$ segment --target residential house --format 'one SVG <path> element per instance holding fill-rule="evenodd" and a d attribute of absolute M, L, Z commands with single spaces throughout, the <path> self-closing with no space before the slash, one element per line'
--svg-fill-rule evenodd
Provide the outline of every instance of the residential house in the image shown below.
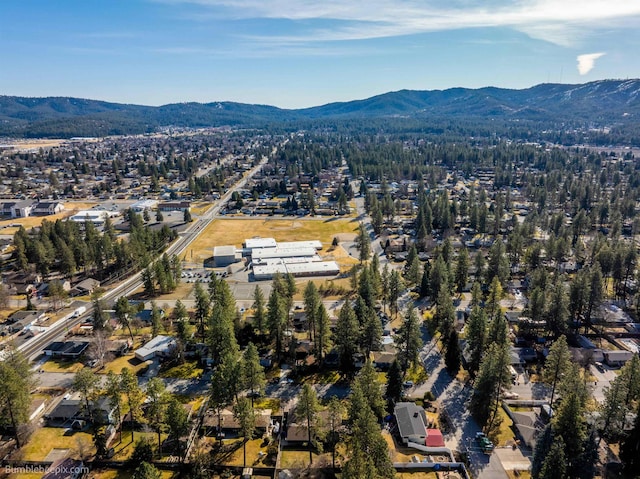
<path fill-rule="evenodd" d="M 298 423 L 293 415 L 290 414 L 288 423 L 284 432 L 284 438 L 287 444 L 292 444 L 308 442 L 309 436 L 308 430 L 305 421 Z M 317 415 L 319 419 L 319 427 L 323 433 L 328 431 L 330 426 L 329 410 L 319 411 Z M 315 432 L 312 427 L 312 439 L 314 438 Z"/>
<path fill-rule="evenodd" d="M 424 409 L 411 402 L 398 402 L 394 409 L 394 413 L 400 437 L 405 444 L 412 443 L 429 447 L 442 447 L 445 445 L 441 431 L 433 428 L 428 428 L 429 422 Z"/>
<path fill-rule="evenodd" d="M 240 423 L 234 415 L 232 408 L 225 408 L 220 413 L 220 418 L 215 410 L 211 409 L 207 411 L 204 417 L 202 427 L 205 433 L 211 435 L 217 435 L 219 425 L 224 437 L 230 437 L 237 436 L 240 430 Z M 272 425 L 271 417 L 272 409 L 255 409 L 255 426 L 258 432 L 263 433 L 269 432 Z"/>
<path fill-rule="evenodd" d="M 398 428 L 399 435 L 404 444 L 411 442 L 424 445 L 427 437 L 426 426 L 428 422 L 424 409 L 411 402 L 400 402 L 395 405 L 394 414 Z"/>
<path fill-rule="evenodd" d="M 63 399 L 50 413 L 45 416 L 49 425 L 54 427 L 66 425 L 69 421 L 76 420 L 89 420 L 90 416 L 86 410 L 86 405 L 84 400 L 80 399 Z M 102 397 L 97 400 L 90 402 L 92 410 L 93 417 L 96 422 L 102 424 L 111 424 L 115 422 L 115 408 L 112 407 L 107 397 Z"/>
<path fill-rule="evenodd" d="M 18 311 L 9 316 L 7 322 L 8 324 L 7 328 L 10 333 L 15 333 L 27 329 L 41 321 L 46 317 L 44 313 L 40 311 Z"/>
<path fill-rule="evenodd" d="M 88 278 L 81 281 L 74 286 L 71 290 L 71 296 L 81 296 L 88 295 L 92 293 L 100 286 L 100 282 L 97 280 L 92 278 Z"/>
<path fill-rule="evenodd" d="M 60 341 L 51 343 L 43 349 L 45 356 L 73 359 L 77 359 L 85 352 L 89 345 L 89 342 L 83 341 L 74 341 L 58 342 Z"/>
<path fill-rule="evenodd" d="M 174 337 L 159 335 L 151 340 L 141 348 L 137 349 L 135 352 L 135 357 L 141 361 L 146 361 L 154 358 L 155 357 L 167 357 L 172 353 L 176 346 L 176 340 Z"/>
<path fill-rule="evenodd" d="M 2 204 L 2 214 L 5 216 L 9 216 L 12 218 L 23 218 L 28 217 L 31 215 L 33 207 L 33 201 L 29 200 L 20 200 L 16 201 L 6 202 Z"/>
<path fill-rule="evenodd" d="M 38 202 L 33 208 L 31 212 L 34 215 L 53 215 L 62 212 L 64 209 L 64 204 L 60 202 L 55 201 L 53 202 Z"/>

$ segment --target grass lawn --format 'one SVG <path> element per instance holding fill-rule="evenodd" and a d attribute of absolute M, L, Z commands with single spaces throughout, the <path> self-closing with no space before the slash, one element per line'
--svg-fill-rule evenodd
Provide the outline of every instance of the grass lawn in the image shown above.
<path fill-rule="evenodd" d="M 309 464 L 309 452 L 304 450 L 286 450 L 286 449 L 281 452 L 280 466 L 284 469 L 289 468 L 306 468 Z M 312 454 L 314 464 L 317 463 L 320 456 L 315 453 Z"/>
<path fill-rule="evenodd" d="M 229 440 L 224 440 L 224 446 L 221 451 L 213 447 L 212 452 L 214 459 L 218 463 L 233 466 L 244 466 L 242 439 L 231 439 Z M 262 458 L 259 457 L 259 451 L 265 453 L 264 457 L 266 458 L 266 446 L 262 447 L 263 439 L 254 439 L 246 442 L 246 455 L 247 459 L 246 464 L 248 467 L 262 465 Z"/>
<path fill-rule="evenodd" d="M 164 378 L 187 379 L 192 379 L 197 378 L 201 376 L 204 370 L 198 366 L 197 361 L 190 361 L 163 371 L 158 375 Z"/>
<path fill-rule="evenodd" d="M 420 363 L 407 371 L 405 378 L 405 380 L 410 380 L 417 384 L 425 382 L 428 378 L 428 375 L 424 367 Z"/>
<path fill-rule="evenodd" d="M 73 451 L 77 450 L 79 441 L 85 442 L 88 449 L 94 454 L 93 439 L 91 434 L 84 432 L 67 431 L 63 428 L 44 427 L 35 431 L 27 443 L 22 449 L 22 459 L 29 461 L 43 461 L 53 448 L 68 449 L 72 451 L 72 456 L 77 456 Z"/>
<path fill-rule="evenodd" d="M 189 283 L 184 282 L 184 278 L 182 281 L 176 288 L 173 292 L 157 296 L 154 300 L 158 305 L 162 305 L 164 301 L 173 301 L 177 299 L 184 299 L 188 297 L 191 293 L 195 286 L 195 284 Z M 165 314 L 170 314 L 170 311 L 165 310 Z"/>
<path fill-rule="evenodd" d="M 340 380 L 341 376 L 338 371 L 330 370 L 319 372 L 300 378 L 300 383 L 319 384 L 335 384 Z"/>
<path fill-rule="evenodd" d="M 505 446 L 509 441 L 513 441 L 515 437 L 513 430 L 512 431 L 513 421 L 509 417 L 502 407 L 498 408 L 498 413 L 502 419 L 499 430 L 494 442 L 496 446 Z"/>
<path fill-rule="evenodd" d="M 137 374 L 144 369 L 148 367 L 148 362 L 142 362 L 135 358 L 134 354 L 127 354 L 112 361 L 105 365 L 105 367 L 98 372 L 106 375 L 110 370 L 117 374 L 121 372 L 122 368 L 127 368 L 132 370 L 134 374 Z"/>
<path fill-rule="evenodd" d="M 275 398 L 259 397 L 254 400 L 254 409 L 271 409 L 273 415 L 280 411 L 281 407 L 281 401 L 279 398 Z"/>
<path fill-rule="evenodd" d="M 50 359 L 39 368 L 46 372 L 57 373 L 75 373 L 84 368 L 83 363 L 72 361 L 66 361 Z"/>
<path fill-rule="evenodd" d="M 318 240 L 322 242 L 324 251 L 330 247 L 334 236 L 341 233 L 354 233 L 358 226 L 357 222 L 347 219 L 258 219 L 219 219 L 211 222 L 192 244 L 190 249 L 193 253 L 193 262 L 200 262 L 212 256 L 212 247 L 219 245 L 233 245 L 240 246 L 245 239 L 255 236 L 266 237 L 272 237 L 279 241 L 291 241 Z"/>
<path fill-rule="evenodd" d="M 128 460 L 135 448 L 135 444 L 144 438 L 150 441 L 155 452 L 158 442 L 156 433 L 152 431 L 148 432 L 142 432 L 136 431 L 134 434 L 134 443 L 131 442 L 131 431 L 125 428 L 123 431 L 121 443 L 114 442 L 110 445 L 115 449 L 114 461 Z M 162 442 L 167 438 L 168 434 L 161 434 Z M 116 437 L 115 441 L 119 438 L 119 433 Z"/>

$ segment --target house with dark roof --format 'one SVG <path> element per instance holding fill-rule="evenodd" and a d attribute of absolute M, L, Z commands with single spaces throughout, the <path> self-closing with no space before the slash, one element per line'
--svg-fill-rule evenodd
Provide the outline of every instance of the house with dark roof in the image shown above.
<path fill-rule="evenodd" d="M 33 208 L 31 213 L 34 215 L 51 215 L 59 213 L 64 210 L 64 205 L 60 202 L 55 201 L 53 202 L 38 202 Z"/>
<path fill-rule="evenodd" d="M 7 322 L 8 324 L 7 329 L 9 333 L 15 333 L 27 329 L 33 325 L 41 321 L 45 318 L 45 314 L 40 311 L 17 311 L 9 317 Z"/>
<path fill-rule="evenodd" d="M 427 431 L 426 425 L 428 422 L 424 409 L 411 402 L 400 402 L 395 405 L 394 414 L 396 421 L 399 435 L 405 445 L 411 442 L 423 445 L 426 443 Z"/>
<path fill-rule="evenodd" d="M 83 341 L 68 341 L 64 342 L 54 342 L 50 344 L 43 349 L 45 356 L 66 358 L 71 359 L 76 359 L 84 353 L 89 346 L 89 342 Z"/>
<path fill-rule="evenodd" d="M 220 418 L 215 410 L 208 410 L 203 420 L 202 427 L 206 434 L 217 434 L 219 424 L 225 437 L 236 436 L 240 430 L 240 424 L 238 420 L 233 414 L 233 410 L 229 408 L 224 408 L 220 414 Z M 272 409 L 255 409 L 255 427 L 260 433 L 268 432 L 272 424 L 271 419 Z"/>
<path fill-rule="evenodd" d="M 284 438 L 287 444 L 290 444 L 307 442 L 309 437 L 306 422 L 302 422 L 298 423 L 293 415 L 289 414 L 289 420 L 284 431 Z M 328 410 L 318 411 L 318 428 L 323 432 L 328 432 L 330 423 L 329 417 L 330 413 Z M 312 427 L 312 439 L 315 434 L 315 432 Z M 324 434 L 320 434 L 321 438 Z"/>
<path fill-rule="evenodd" d="M 72 296 L 88 295 L 92 293 L 100 286 L 100 282 L 93 278 L 88 278 L 81 281 L 74 286 L 70 291 Z"/>
<path fill-rule="evenodd" d="M 49 425 L 54 427 L 66 425 L 70 420 L 83 420 L 88 421 L 90 417 L 86 409 L 84 400 L 79 399 L 63 399 L 50 413 L 45 416 Z M 115 422 L 115 408 L 112 407 L 107 397 L 101 397 L 91 403 L 92 412 L 95 422 L 101 424 L 111 424 Z"/>

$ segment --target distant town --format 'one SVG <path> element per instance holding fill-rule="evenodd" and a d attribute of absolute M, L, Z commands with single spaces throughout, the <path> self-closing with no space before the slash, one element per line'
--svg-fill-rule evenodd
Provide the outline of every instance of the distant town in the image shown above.
<path fill-rule="evenodd" d="M 493 135 L 451 139 L 411 128 L 372 132 L 364 121 L 339 128 L 173 128 L 151 134 L 58 140 L 5 138 L 0 141 L 0 417 L 2 478 L 205 478 L 550 478 L 638 477 L 640 473 L 640 294 L 638 268 L 640 172 L 633 147 L 572 146 Z"/>

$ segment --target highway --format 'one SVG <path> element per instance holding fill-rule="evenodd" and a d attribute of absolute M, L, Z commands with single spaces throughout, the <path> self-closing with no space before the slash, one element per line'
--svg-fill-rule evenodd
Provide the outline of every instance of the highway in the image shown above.
<path fill-rule="evenodd" d="M 229 200 L 234 192 L 245 186 L 248 180 L 256 174 L 268 161 L 266 155 L 254 168 L 250 170 L 212 205 L 207 211 L 193 222 L 165 251 L 169 255 L 181 255 L 218 214 L 223 205 Z M 47 330 L 42 332 L 16 348 L 30 359 L 39 354 L 44 347 L 64 336 L 68 330 L 90 319 L 93 313 L 91 305 L 87 303 L 87 311 L 79 316 L 65 320 L 60 320 L 50 326 Z M 142 272 L 139 271 L 105 293 L 102 298 L 107 304 L 111 304 L 121 296 L 128 296 L 137 290 L 142 284 Z M 274 148 L 272 154 L 276 152 L 278 148 Z"/>

